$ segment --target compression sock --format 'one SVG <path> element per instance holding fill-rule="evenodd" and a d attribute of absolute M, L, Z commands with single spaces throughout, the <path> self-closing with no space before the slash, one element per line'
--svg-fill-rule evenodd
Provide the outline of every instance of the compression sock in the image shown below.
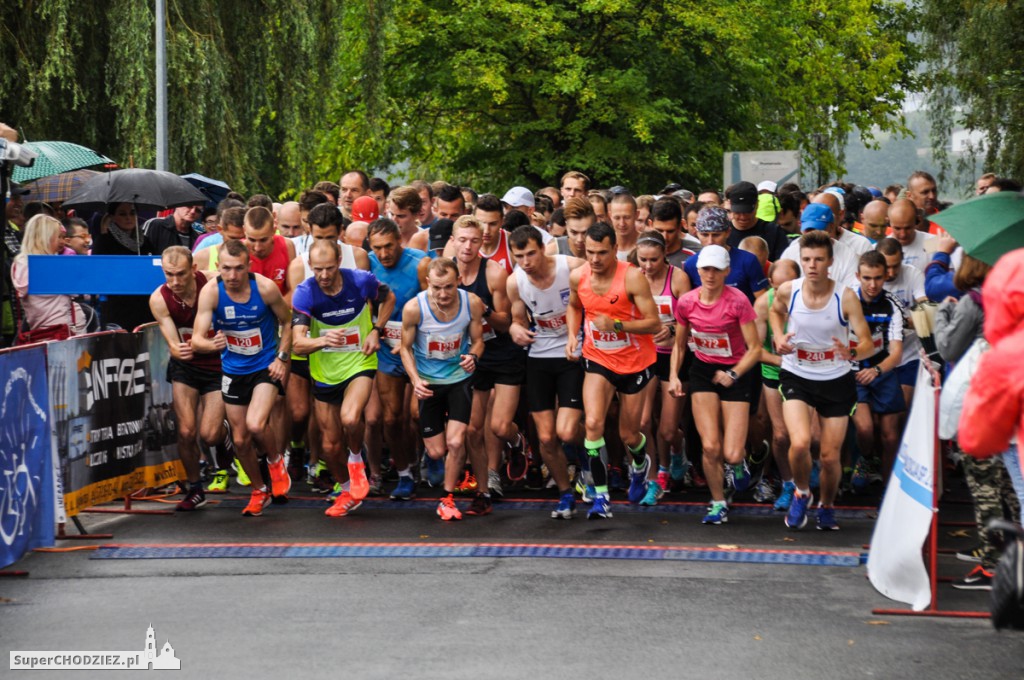
<path fill-rule="evenodd" d="M 640 442 L 635 446 L 626 446 L 632 456 L 633 460 L 632 464 L 634 469 L 637 470 L 642 469 L 646 463 L 646 438 L 644 434 L 640 433 L 641 437 Z"/>
<path fill-rule="evenodd" d="M 605 438 L 601 437 L 600 439 L 593 441 L 589 440 L 585 440 L 584 444 L 590 463 L 591 474 L 592 474 L 596 493 L 608 495 L 608 487 L 607 472 L 605 462 L 607 455 Z"/>

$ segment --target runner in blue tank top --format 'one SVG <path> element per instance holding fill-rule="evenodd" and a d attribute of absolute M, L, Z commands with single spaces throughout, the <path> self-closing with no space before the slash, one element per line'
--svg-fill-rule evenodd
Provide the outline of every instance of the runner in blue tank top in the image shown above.
<path fill-rule="evenodd" d="M 292 485 L 283 458 L 283 434 L 275 428 L 289 372 L 291 337 L 291 313 L 277 286 L 271 279 L 249 272 L 249 255 L 244 242 L 232 241 L 222 246 L 218 262 L 218 284 L 205 286 L 200 294 L 192 342 L 194 350 L 203 353 L 220 351 L 223 371 L 222 390 L 227 418 L 231 426 L 238 459 L 254 485 L 250 501 L 243 511 L 243 516 L 259 516 L 273 496 L 284 498 Z M 267 459 L 272 489 L 268 490 L 262 479 L 253 439 Z M 206 336 L 211 328 L 216 331 L 212 339 Z"/>

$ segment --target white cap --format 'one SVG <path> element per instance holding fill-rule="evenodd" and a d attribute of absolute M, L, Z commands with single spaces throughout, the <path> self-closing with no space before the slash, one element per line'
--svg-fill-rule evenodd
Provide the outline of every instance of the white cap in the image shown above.
<path fill-rule="evenodd" d="M 512 207 L 535 207 L 535 201 L 533 193 L 527 188 L 519 186 L 515 186 L 508 190 L 500 201 Z"/>
<path fill-rule="evenodd" d="M 697 262 L 697 268 L 712 267 L 720 270 L 724 270 L 730 268 L 730 258 L 729 253 L 724 247 L 716 245 L 711 245 L 703 247 L 699 252 Z"/>
<path fill-rule="evenodd" d="M 772 181 L 767 180 L 760 182 L 757 186 L 758 192 L 763 191 L 767 191 L 771 193 L 775 193 L 777 189 L 777 184 Z"/>

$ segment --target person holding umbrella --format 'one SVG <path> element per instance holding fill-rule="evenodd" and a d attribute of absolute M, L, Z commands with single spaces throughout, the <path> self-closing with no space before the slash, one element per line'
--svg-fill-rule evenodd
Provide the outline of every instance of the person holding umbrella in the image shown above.
<path fill-rule="evenodd" d="M 135 206 L 131 203 L 122 202 L 108 204 L 106 212 L 101 222 L 101 233 L 95 240 L 93 250 L 94 255 L 151 255 L 156 254 L 140 233 Z M 143 324 L 153 321 L 148 302 L 148 297 L 143 295 L 111 295 L 101 302 L 101 316 L 104 324 L 112 324 L 129 331 Z"/>

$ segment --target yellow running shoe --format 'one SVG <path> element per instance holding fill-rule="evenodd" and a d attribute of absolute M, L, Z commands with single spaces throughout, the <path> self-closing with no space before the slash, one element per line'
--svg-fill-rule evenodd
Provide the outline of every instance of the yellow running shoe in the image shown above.
<path fill-rule="evenodd" d="M 227 470 L 219 470 L 214 473 L 212 482 L 208 486 L 206 490 L 207 493 L 218 494 L 226 493 L 228 489 L 228 478 L 229 476 Z"/>
<path fill-rule="evenodd" d="M 251 486 L 251 480 L 245 472 L 243 467 L 239 460 L 235 457 L 234 462 L 234 467 L 237 473 L 236 481 L 243 486 Z"/>

